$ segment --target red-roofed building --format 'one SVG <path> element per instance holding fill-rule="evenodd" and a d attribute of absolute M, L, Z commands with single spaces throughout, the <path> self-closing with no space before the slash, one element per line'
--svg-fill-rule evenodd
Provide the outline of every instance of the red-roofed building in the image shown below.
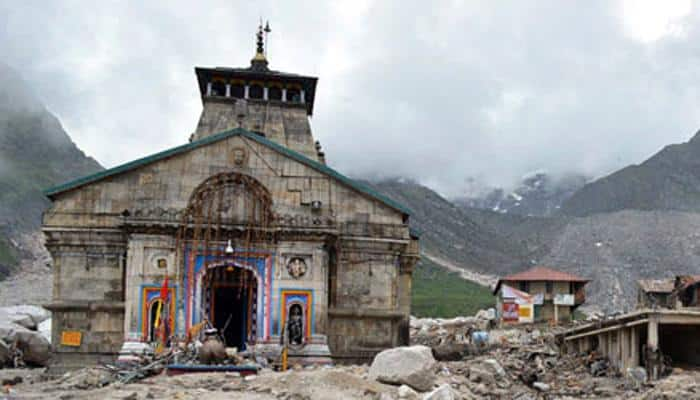
<path fill-rule="evenodd" d="M 494 289 L 494 293 L 497 297 L 498 310 L 499 316 L 503 318 L 503 310 L 507 309 L 510 315 L 514 312 L 513 302 L 523 301 L 511 298 L 512 290 L 504 290 L 504 287 L 516 289 L 532 296 L 533 300 L 533 305 L 524 304 L 523 310 L 534 309 L 534 314 L 531 319 L 537 322 L 541 322 L 558 320 L 560 322 L 570 322 L 575 309 L 585 302 L 585 286 L 589 280 L 572 274 L 540 266 L 500 278 Z"/>

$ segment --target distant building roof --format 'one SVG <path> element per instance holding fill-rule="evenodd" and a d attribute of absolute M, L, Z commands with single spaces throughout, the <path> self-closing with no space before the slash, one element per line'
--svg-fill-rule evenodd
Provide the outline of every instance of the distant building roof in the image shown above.
<path fill-rule="evenodd" d="M 576 282 L 589 282 L 589 280 L 572 274 L 541 266 L 537 266 L 527 270 L 507 276 L 499 279 L 494 289 L 494 293 L 498 292 L 501 283 L 506 282 L 533 281 L 553 281 Z"/>
<path fill-rule="evenodd" d="M 644 292 L 649 293 L 671 293 L 674 288 L 674 279 L 670 278 L 671 279 L 653 279 L 639 280 L 638 282 L 639 286 Z"/>
<path fill-rule="evenodd" d="M 678 289 L 679 291 L 683 291 L 692 286 L 696 285 L 700 280 L 700 275 L 678 275 L 674 281 L 674 289 Z"/>

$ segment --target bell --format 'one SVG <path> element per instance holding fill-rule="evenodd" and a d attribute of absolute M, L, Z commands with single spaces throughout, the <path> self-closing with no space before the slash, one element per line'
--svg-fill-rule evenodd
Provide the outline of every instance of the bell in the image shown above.
<path fill-rule="evenodd" d="M 225 252 L 228 254 L 232 254 L 234 251 L 231 240 L 229 238 L 227 245 L 225 249 Z"/>

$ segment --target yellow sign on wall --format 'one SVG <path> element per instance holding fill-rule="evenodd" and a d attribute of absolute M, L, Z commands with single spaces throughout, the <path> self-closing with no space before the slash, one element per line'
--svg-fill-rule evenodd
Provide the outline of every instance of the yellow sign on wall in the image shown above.
<path fill-rule="evenodd" d="M 518 312 L 519 312 L 519 316 L 520 322 L 529 322 L 532 318 L 532 313 L 533 309 L 532 305 L 528 304 L 529 305 L 520 305 Z"/>
<path fill-rule="evenodd" d="M 63 331 L 61 335 L 61 345 L 78 347 L 81 345 L 82 335 L 81 331 Z"/>

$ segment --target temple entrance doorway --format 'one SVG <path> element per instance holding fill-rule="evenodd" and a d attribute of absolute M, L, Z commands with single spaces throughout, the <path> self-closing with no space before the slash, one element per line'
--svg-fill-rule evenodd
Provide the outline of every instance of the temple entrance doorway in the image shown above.
<path fill-rule="evenodd" d="M 212 325 L 218 330 L 224 340 L 227 347 L 235 347 L 240 351 L 246 350 L 248 345 L 253 344 L 256 336 L 256 322 L 258 291 L 256 275 L 251 271 L 231 264 L 214 267 L 208 271 L 203 280 L 203 298 L 204 311 Z"/>

